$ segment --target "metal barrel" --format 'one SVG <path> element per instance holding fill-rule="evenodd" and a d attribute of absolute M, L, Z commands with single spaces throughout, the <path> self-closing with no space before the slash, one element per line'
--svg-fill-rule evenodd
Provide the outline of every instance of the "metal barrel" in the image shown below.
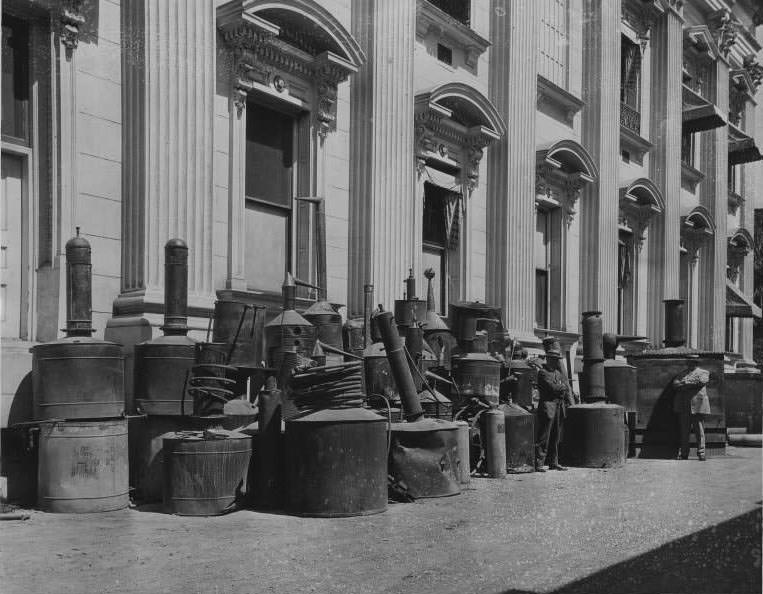
<path fill-rule="evenodd" d="M 392 423 L 391 430 L 389 465 L 389 473 L 396 481 L 406 485 L 409 493 L 415 498 L 425 498 L 455 495 L 460 494 L 460 483 L 458 441 L 458 427 L 452 422 L 429 418 L 407 423 Z"/>
<path fill-rule="evenodd" d="M 182 239 L 177 238 L 168 240 L 165 246 L 164 312 L 164 323 L 162 329 L 166 335 L 186 335 L 188 330 L 187 323 L 188 266 L 188 247 Z"/>
<path fill-rule="evenodd" d="M 387 419 L 365 409 L 351 408 L 334 410 L 328 409 L 302 415 L 287 421 L 285 435 L 287 459 L 289 511 L 297 515 L 323 517 L 340 517 L 376 514 L 387 509 Z"/>
<path fill-rule="evenodd" d="M 603 343 L 603 323 L 600 311 L 589 311 L 582 314 L 583 353 L 584 359 L 593 360 L 604 360 Z"/>
<path fill-rule="evenodd" d="M 92 324 L 92 282 L 91 249 L 89 242 L 79 235 L 79 227 L 76 227 L 77 235 L 66 243 L 66 299 L 67 315 L 66 330 L 67 336 L 89 336 L 93 333 Z"/>
<path fill-rule="evenodd" d="M 457 421 L 453 423 L 457 426 L 457 449 L 458 461 L 457 472 L 458 478 L 461 485 L 466 485 L 470 483 L 471 470 L 470 465 L 470 435 L 469 424 L 465 421 Z"/>
<path fill-rule="evenodd" d="M 127 507 L 129 500 L 128 451 L 128 432 L 126 419 L 105 419 L 96 421 L 71 421 L 45 422 L 40 424 L 38 482 L 38 505 L 45 511 L 60 513 L 82 513 L 112 511 Z"/>
<path fill-rule="evenodd" d="M 625 463 L 627 452 L 626 443 L 624 438 L 625 412 L 622 406 L 597 402 L 568 406 L 564 429 L 563 442 L 560 448 L 564 463 L 574 466 L 594 468 L 617 467 Z"/>
<path fill-rule="evenodd" d="M 604 362 L 605 384 L 607 398 L 608 402 L 623 406 L 628 413 L 633 413 L 637 412 L 637 389 L 638 389 L 636 368 L 623 361 L 613 359 L 609 359 Z"/>
<path fill-rule="evenodd" d="M 506 469 L 510 473 L 534 472 L 535 452 L 535 416 L 516 404 L 508 403 L 498 407 L 504 413 L 506 448 Z"/>
<path fill-rule="evenodd" d="M 506 432 L 504 411 L 497 409 L 491 409 L 482 413 L 480 418 L 481 426 L 481 434 L 483 446 L 485 452 L 487 475 L 492 478 L 504 478 L 507 473 L 506 450 Z"/>
<path fill-rule="evenodd" d="M 209 516 L 220 515 L 232 510 L 238 493 L 247 482 L 247 476 L 252 450 L 252 438 L 247 436 L 212 439 L 177 435 L 163 439 L 164 456 L 163 495 L 165 511 L 178 515 L 201 516 Z"/>
<path fill-rule="evenodd" d="M 412 325 L 417 322 L 421 323 L 425 321 L 427 316 L 426 301 L 417 299 L 408 299 L 404 300 L 396 300 L 394 306 L 394 317 L 398 325 L 402 327 L 407 327 Z"/>
<path fill-rule="evenodd" d="M 500 383 L 500 371 L 501 365 L 498 360 L 487 354 L 470 353 L 452 359 L 452 372 L 454 380 L 458 387 L 458 393 L 463 401 L 455 403 L 456 407 L 461 407 L 470 397 L 476 397 L 491 405 L 497 405 L 499 401 Z"/>
<path fill-rule="evenodd" d="M 163 336 L 135 346 L 134 387 L 135 398 L 139 409 L 149 415 L 176 415 L 191 414 L 193 406 L 192 398 L 187 393 L 189 375 L 195 361 L 195 342 L 186 336 Z"/>
<path fill-rule="evenodd" d="M 306 310 L 301 315 L 315 327 L 316 338 L 322 342 L 338 349 L 343 349 L 342 328 L 342 321 L 341 316 L 327 301 L 319 301 L 314 303 Z"/>
<path fill-rule="evenodd" d="M 666 347 L 680 347 L 686 344 L 684 299 L 664 299 L 665 315 L 665 338 L 664 343 Z"/>
<path fill-rule="evenodd" d="M 239 292 L 221 291 L 218 299 L 215 303 L 212 341 L 228 344 L 229 363 L 233 365 L 252 366 L 259 366 L 264 358 L 264 345 L 265 307 L 251 303 L 254 297 Z"/>
<path fill-rule="evenodd" d="M 117 417 L 121 415 L 125 408 L 124 373 L 124 358 L 120 345 L 97 340 L 84 336 L 80 338 L 68 338 L 58 341 L 37 345 L 32 348 L 33 358 L 33 368 L 32 373 L 34 412 L 36 420 L 63 419 L 87 419 Z"/>

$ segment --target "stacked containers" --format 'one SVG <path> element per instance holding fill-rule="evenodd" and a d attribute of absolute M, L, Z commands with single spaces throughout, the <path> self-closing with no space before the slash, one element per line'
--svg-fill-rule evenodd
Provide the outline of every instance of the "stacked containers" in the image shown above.
<path fill-rule="evenodd" d="M 33 393 L 35 416 L 40 422 L 38 481 L 38 505 L 47 511 L 76 513 L 110 511 L 127 507 L 129 499 L 127 423 L 124 417 L 124 359 L 118 344 L 92 339 L 91 284 L 92 275 L 90 245 L 80 234 L 77 227 L 77 235 L 66 244 L 67 268 L 67 338 L 33 347 Z"/>

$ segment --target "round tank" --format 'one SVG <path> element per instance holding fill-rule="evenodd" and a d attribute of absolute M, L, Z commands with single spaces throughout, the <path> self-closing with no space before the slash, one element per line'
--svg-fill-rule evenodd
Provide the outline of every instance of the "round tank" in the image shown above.
<path fill-rule="evenodd" d="M 415 321 L 420 323 L 425 321 L 427 316 L 427 303 L 425 300 L 414 299 L 410 300 L 396 300 L 394 306 L 394 317 L 396 322 L 399 327 L 405 327 L 413 325 Z"/>
<path fill-rule="evenodd" d="M 255 367 L 260 366 L 264 358 L 263 347 L 263 341 L 265 317 L 265 307 L 251 304 L 247 298 L 237 298 L 235 292 L 228 296 L 226 292 L 225 297 L 216 301 L 214 312 L 214 324 L 212 338 L 212 342 L 226 343 L 230 348 L 235 337 L 235 344 L 229 358 L 229 363 L 233 365 L 251 366 Z"/>
<path fill-rule="evenodd" d="M 469 424 L 465 421 L 455 421 L 454 423 L 457 427 L 458 469 L 458 474 L 460 485 L 468 485 L 470 481 L 471 468 L 470 467 L 470 435 Z"/>
<path fill-rule="evenodd" d="M 302 316 L 315 327 L 316 338 L 322 342 L 338 349 L 343 349 L 342 330 L 342 319 L 340 314 L 326 301 L 317 301 L 311 305 L 308 309 L 303 312 Z"/>
<path fill-rule="evenodd" d="M 593 360 L 604 360 L 603 343 L 603 323 L 600 311 L 590 311 L 582 313 L 583 355 L 584 359 Z"/>
<path fill-rule="evenodd" d="M 389 463 L 389 474 L 397 481 L 405 484 L 410 494 L 415 498 L 429 498 L 456 495 L 460 493 L 460 480 L 458 442 L 458 427 L 455 423 L 436 419 L 425 418 L 411 423 L 392 423 L 391 428 L 391 439 Z"/>
<path fill-rule="evenodd" d="M 560 453 L 563 457 L 563 462 L 573 466 L 597 468 L 619 467 L 625 463 L 627 451 L 624 435 L 625 427 L 625 412 L 622 406 L 597 402 L 573 405 L 567 408 L 567 415 L 564 425 L 563 442 L 560 446 Z"/>
<path fill-rule="evenodd" d="M 237 494 L 245 486 L 252 450 L 252 439 L 249 435 L 233 434 L 223 439 L 206 439 L 201 436 L 176 434 L 163 440 L 163 498 L 165 511 L 178 515 L 199 516 L 209 516 L 220 515 L 233 509 Z"/>
<path fill-rule="evenodd" d="M 454 380 L 458 387 L 458 395 L 460 399 L 455 406 L 461 406 L 467 403 L 471 397 L 476 397 L 489 404 L 498 404 L 499 399 L 501 363 L 496 359 L 485 353 L 469 353 L 452 359 L 452 373 Z"/>
<path fill-rule="evenodd" d="M 485 453 L 485 464 L 488 476 L 492 478 L 505 478 L 507 471 L 506 448 L 506 436 L 505 417 L 503 411 L 497 408 L 484 411 L 480 417 L 480 433 L 483 449 Z"/>
<path fill-rule="evenodd" d="M 124 381 L 124 359 L 120 345 L 79 335 L 32 347 L 33 365 L 32 371 L 34 411 L 36 420 L 104 418 L 121 416 L 125 408 Z"/>
<path fill-rule="evenodd" d="M 139 409 L 147 414 L 154 415 L 176 415 L 191 414 L 193 404 L 190 396 L 184 397 L 190 372 L 195 360 L 195 341 L 187 336 L 176 335 L 158 337 L 135 346 L 134 393 Z"/>
<path fill-rule="evenodd" d="M 126 419 L 106 419 L 97 421 L 72 421 L 44 422 L 40 424 L 38 480 L 38 505 L 45 511 L 60 513 L 82 513 L 112 511 L 127 507 L 129 502 L 128 435 Z"/>
<path fill-rule="evenodd" d="M 285 436 L 288 480 L 288 505 L 291 512 L 301 516 L 338 517 L 376 514 L 385 511 L 387 507 L 387 420 L 366 409 L 321 410 L 287 420 Z"/>
<path fill-rule="evenodd" d="M 636 368 L 623 361 L 615 359 L 608 359 L 604 362 L 605 384 L 608 403 L 617 404 L 624 407 L 627 413 L 633 413 L 637 412 L 637 375 Z"/>
<path fill-rule="evenodd" d="M 506 465 L 508 473 L 521 473 L 534 471 L 535 455 L 535 416 L 516 404 L 510 402 L 499 407 L 504 414 L 506 450 Z"/>
<path fill-rule="evenodd" d="M 487 320 L 491 319 L 497 321 L 501 321 L 501 308 L 492 306 L 481 302 L 459 302 L 449 304 L 448 315 L 449 324 L 455 338 L 460 341 L 465 340 L 472 340 L 474 332 L 477 331 L 478 319 Z M 486 324 L 483 320 L 482 325 Z"/>

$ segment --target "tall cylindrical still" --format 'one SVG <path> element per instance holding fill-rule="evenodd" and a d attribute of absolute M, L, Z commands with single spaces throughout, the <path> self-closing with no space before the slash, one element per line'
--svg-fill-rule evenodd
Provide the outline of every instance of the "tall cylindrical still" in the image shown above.
<path fill-rule="evenodd" d="M 286 421 L 287 482 L 289 510 L 298 515 L 322 517 L 339 517 L 374 514 L 385 511 L 387 506 L 387 444 L 386 419 L 366 409 L 327 409 L 300 415 Z"/>
<path fill-rule="evenodd" d="M 483 447 L 485 452 L 487 473 L 491 478 L 504 478 L 507 472 L 506 449 L 506 436 L 505 417 L 503 411 L 496 408 L 483 412 L 480 418 L 481 424 L 481 435 Z"/>
<path fill-rule="evenodd" d="M 44 422 L 40 424 L 38 482 L 38 504 L 43 510 L 60 513 L 82 513 L 112 511 L 127 507 L 129 500 L 128 453 L 128 438 L 127 423 L 126 419 L 107 419 L 96 421 L 72 421 Z"/>
<path fill-rule="evenodd" d="M 458 475 L 460 484 L 465 485 L 469 484 L 471 471 L 470 464 L 470 435 L 469 424 L 465 421 L 457 421 L 454 423 L 457 427 Z"/>

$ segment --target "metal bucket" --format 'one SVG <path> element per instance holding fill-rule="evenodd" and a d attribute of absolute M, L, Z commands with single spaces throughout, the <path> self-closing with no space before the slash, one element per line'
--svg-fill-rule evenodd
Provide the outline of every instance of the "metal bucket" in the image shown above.
<path fill-rule="evenodd" d="M 387 507 L 387 420 L 367 409 L 322 410 L 287 420 L 285 436 L 287 460 L 289 510 L 297 515 L 323 517 L 337 517 L 367 515 L 383 512 Z"/>
<path fill-rule="evenodd" d="M 118 417 L 125 411 L 124 377 L 124 359 L 121 347 L 116 344 L 86 337 L 75 337 L 38 345 L 32 348 L 33 358 L 33 389 L 34 411 L 36 420 L 63 419 L 84 419 Z"/>
<path fill-rule="evenodd" d="M 192 516 L 209 516 L 220 515 L 232 510 L 238 492 L 246 485 L 247 474 L 252 452 L 252 437 L 245 435 L 216 439 L 205 439 L 201 437 L 177 435 L 163 439 L 164 461 L 163 490 L 164 508 L 169 513 Z"/>
<path fill-rule="evenodd" d="M 109 419 L 111 420 L 44 422 L 40 424 L 38 486 L 38 504 L 43 510 L 59 513 L 81 513 L 110 511 L 126 508 L 129 502 L 128 453 L 127 419 Z"/>
<path fill-rule="evenodd" d="M 389 473 L 397 481 L 405 484 L 410 494 L 415 498 L 441 497 L 459 494 L 461 473 L 458 449 L 458 426 L 454 423 L 437 419 L 423 419 L 412 423 L 393 423 L 391 427 L 391 442 L 389 464 Z"/>
<path fill-rule="evenodd" d="M 259 366 L 263 359 L 263 343 L 266 307 L 251 303 L 257 296 L 237 291 L 235 292 L 219 292 L 220 299 L 215 303 L 214 316 L 213 342 L 221 342 L 231 346 L 235 336 L 236 343 L 230 355 L 229 364 L 236 365 Z"/>
<path fill-rule="evenodd" d="M 195 341 L 185 336 L 164 336 L 136 345 L 135 350 L 134 392 L 139 409 L 148 415 L 177 415 L 190 414 L 193 406 L 192 398 L 187 395 L 187 381 L 195 360 Z"/>
<path fill-rule="evenodd" d="M 564 425 L 563 443 L 560 447 L 560 452 L 563 456 L 563 462 L 573 466 L 596 468 L 618 467 L 624 465 L 627 455 L 626 442 L 624 438 L 625 424 L 625 412 L 622 406 L 597 402 L 570 406 L 567 410 L 567 418 Z"/>

